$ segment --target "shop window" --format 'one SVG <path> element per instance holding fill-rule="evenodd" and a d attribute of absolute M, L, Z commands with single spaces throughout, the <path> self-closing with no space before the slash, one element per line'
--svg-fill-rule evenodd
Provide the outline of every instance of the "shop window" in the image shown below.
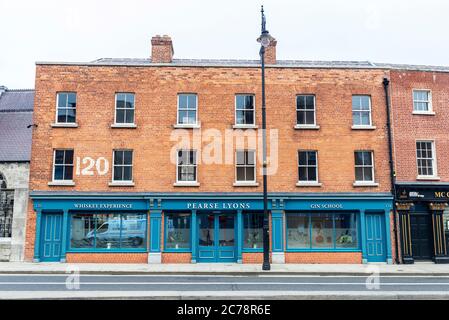
<path fill-rule="evenodd" d="M 0 172 L 0 238 L 10 238 L 12 235 L 12 222 L 13 218 L 14 196 L 14 190 L 8 190 L 7 187 L 6 180 Z"/>
<path fill-rule="evenodd" d="M 432 177 L 436 176 L 436 163 L 435 158 L 434 141 L 417 141 L 416 143 L 417 157 L 418 177 L 422 176 L 423 177 Z"/>
<path fill-rule="evenodd" d="M 113 171 L 113 181 L 132 181 L 133 177 L 132 170 L 133 172 L 133 164 L 132 166 L 133 158 L 133 150 L 114 150 Z"/>
<path fill-rule="evenodd" d="M 178 125 L 197 125 L 197 94 L 178 94 Z"/>
<path fill-rule="evenodd" d="M 53 177 L 53 181 L 73 181 L 73 172 L 74 150 L 54 150 L 54 164 Z"/>
<path fill-rule="evenodd" d="M 134 102 L 134 94 L 130 93 L 116 93 L 115 113 L 115 124 L 133 124 L 134 122 L 135 107 Z"/>
<path fill-rule="evenodd" d="M 432 112 L 431 97 L 431 91 L 429 90 L 413 90 L 413 111 L 419 113 L 427 113 Z"/>
<path fill-rule="evenodd" d="M 165 223 L 166 235 L 164 247 L 166 249 L 174 250 L 183 249 L 191 249 L 191 217 L 190 213 L 165 213 Z"/>
<path fill-rule="evenodd" d="M 287 249 L 337 250 L 352 249 L 359 249 L 357 215 L 354 213 L 288 213 L 286 216 L 287 240 Z"/>
<path fill-rule="evenodd" d="M 177 182 L 197 182 L 197 167 L 196 150 L 179 150 L 178 153 L 177 177 Z"/>
<path fill-rule="evenodd" d="M 236 182 L 255 182 L 256 178 L 255 177 L 255 150 L 238 150 L 236 153 Z"/>
<path fill-rule="evenodd" d="M 318 182 L 318 173 L 317 152 L 315 151 L 298 151 L 298 162 L 299 182 Z"/>
<path fill-rule="evenodd" d="M 255 100 L 253 95 L 236 95 L 236 106 L 235 104 L 236 112 L 236 116 L 235 114 L 236 120 L 236 125 L 255 125 L 255 113 L 254 100 Z"/>
<path fill-rule="evenodd" d="M 352 98 L 352 104 L 353 126 L 372 126 L 371 115 L 371 97 L 366 95 L 354 95 Z"/>
<path fill-rule="evenodd" d="M 76 93 L 70 92 L 61 92 L 57 94 L 57 123 L 76 123 Z"/>
<path fill-rule="evenodd" d="M 298 95 L 296 98 L 296 103 L 297 125 L 299 126 L 303 125 L 306 126 L 312 126 L 316 124 L 315 101 L 315 95 Z"/>
<path fill-rule="evenodd" d="M 98 214 L 87 213 L 85 214 L 73 214 L 71 217 L 71 228 L 70 249 L 86 249 L 104 251 L 113 250 L 142 249 L 146 249 L 146 243 L 147 223 L 146 214 L 139 214 L 135 213 L 129 214 L 120 214 L 104 213 Z"/>
<path fill-rule="evenodd" d="M 263 227 L 264 213 L 243 213 L 244 229 L 244 240 L 243 247 L 246 249 L 263 249 Z"/>
<path fill-rule="evenodd" d="M 374 182 L 374 174 L 373 153 L 370 151 L 357 151 L 354 153 L 355 159 L 355 180 L 358 182 Z"/>

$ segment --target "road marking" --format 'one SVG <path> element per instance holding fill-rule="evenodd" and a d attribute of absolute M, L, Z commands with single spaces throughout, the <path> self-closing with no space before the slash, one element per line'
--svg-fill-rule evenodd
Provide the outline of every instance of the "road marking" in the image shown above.
<path fill-rule="evenodd" d="M 170 277 L 189 278 L 194 277 L 235 278 L 252 278 L 250 277 L 259 278 L 366 278 L 372 275 L 372 273 L 368 273 L 365 275 L 325 275 L 327 274 L 319 275 L 281 275 L 277 274 L 269 275 L 271 274 L 254 275 L 250 274 L 246 275 L 233 275 L 211 274 L 160 274 L 89 274 L 85 274 L 81 271 L 79 276 L 83 278 L 88 277 Z M 449 278 L 449 275 L 385 275 L 379 274 L 380 279 L 381 278 Z M 72 273 L 60 274 L 0 274 L 0 277 L 62 277 L 66 277 Z"/>

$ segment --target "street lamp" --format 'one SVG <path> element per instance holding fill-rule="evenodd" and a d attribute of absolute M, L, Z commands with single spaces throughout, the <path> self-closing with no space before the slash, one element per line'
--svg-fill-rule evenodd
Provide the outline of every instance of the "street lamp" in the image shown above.
<path fill-rule="evenodd" d="M 265 50 L 273 39 L 266 29 L 266 23 L 263 6 L 261 8 L 262 26 L 261 24 L 262 29 L 261 36 L 257 40 L 261 45 L 260 52 L 262 75 L 262 113 L 263 157 L 263 205 L 264 209 L 263 232 L 263 261 L 262 270 L 270 270 L 269 251 L 269 232 L 268 209 L 267 182 L 267 155 L 266 132 L 266 114 L 265 91 L 265 63 L 264 58 L 265 54 Z"/>

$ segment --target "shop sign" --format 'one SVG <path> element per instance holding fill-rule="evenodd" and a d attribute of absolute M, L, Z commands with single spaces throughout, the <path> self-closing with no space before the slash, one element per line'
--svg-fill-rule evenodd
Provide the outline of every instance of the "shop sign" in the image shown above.
<path fill-rule="evenodd" d="M 398 200 L 426 200 L 430 201 L 435 200 L 449 200 L 449 190 L 447 187 L 445 190 L 425 189 L 409 188 L 411 189 L 401 188 L 398 192 Z"/>
<path fill-rule="evenodd" d="M 312 209 L 343 209 L 343 204 L 339 203 L 335 203 L 337 204 L 311 204 L 310 207 Z"/>
<path fill-rule="evenodd" d="M 130 203 L 75 203 L 74 205 L 75 209 L 132 209 L 133 207 L 134 206 Z"/>
<path fill-rule="evenodd" d="M 251 209 L 250 203 L 236 202 L 191 202 L 187 203 L 187 208 L 190 209 L 209 209 L 213 210 L 228 209 Z"/>

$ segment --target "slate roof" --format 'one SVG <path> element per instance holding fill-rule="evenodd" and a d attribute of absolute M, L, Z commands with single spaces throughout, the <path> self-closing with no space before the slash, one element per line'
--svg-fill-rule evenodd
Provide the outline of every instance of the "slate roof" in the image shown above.
<path fill-rule="evenodd" d="M 30 161 L 31 154 L 32 132 L 32 128 L 27 128 L 33 121 L 34 90 L 25 89 L 27 90 L 7 90 L 0 95 L 0 162 L 14 162 L 12 161 L 26 162 Z"/>
<path fill-rule="evenodd" d="M 102 58 L 89 62 L 35 62 L 39 65 L 71 65 L 94 66 L 135 66 L 139 67 L 152 66 L 168 66 L 191 67 L 260 67 L 260 60 L 228 59 L 175 59 L 170 63 L 152 63 L 150 58 Z M 410 65 L 403 64 L 378 63 L 367 61 L 329 61 L 307 60 L 277 60 L 276 67 L 285 68 L 323 68 L 346 69 L 382 69 L 405 70 L 441 72 L 449 72 L 449 66 Z"/>

